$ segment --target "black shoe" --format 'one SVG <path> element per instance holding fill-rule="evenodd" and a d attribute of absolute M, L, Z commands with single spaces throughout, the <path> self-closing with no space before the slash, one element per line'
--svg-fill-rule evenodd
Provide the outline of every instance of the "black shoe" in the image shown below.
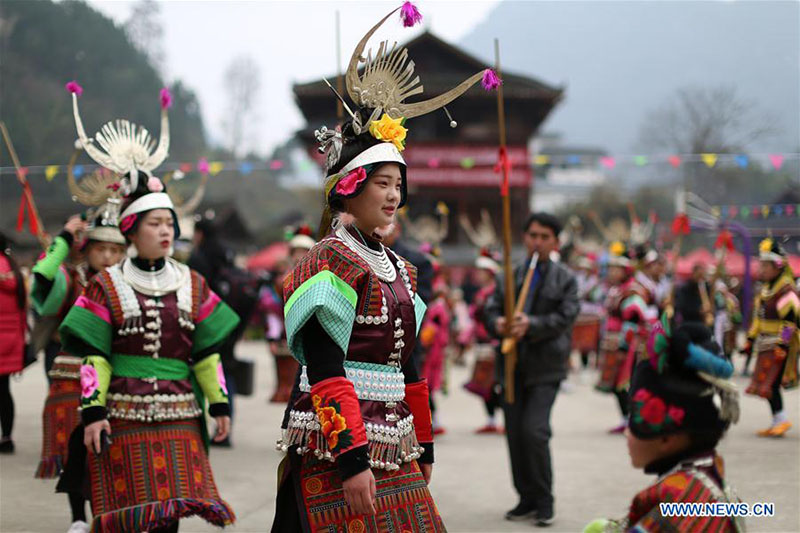
<path fill-rule="evenodd" d="M 4 439 L 0 441 L 0 453 L 5 454 L 13 454 L 15 450 L 14 443 L 9 437 L 8 439 Z"/>
<path fill-rule="evenodd" d="M 210 446 L 218 447 L 223 448 L 232 448 L 232 443 L 229 437 L 227 437 L 223 440 L 218 442 L 218 441 L 211 440 L 209 443 Z"/>
<path fill-rule="evenodd" d="M 555 519 L 554 512 L 551 510 L 547 511 L 541 511 L 537 512 L 534 520 L 534 524 L 538 527 L 547 527 L 553 524 Z"/>
<path fill-rule="evenodd" d="M 505 519 L 511 521 L 524 521 L 536 517 L 536 510 L 533 505 L 520 502 L 517 506 L 505 513 Z"/>

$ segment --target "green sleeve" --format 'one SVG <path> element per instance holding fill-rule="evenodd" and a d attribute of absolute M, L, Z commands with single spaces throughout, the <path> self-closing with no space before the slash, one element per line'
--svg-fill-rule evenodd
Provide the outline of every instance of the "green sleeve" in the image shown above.
<path fill-rule="evenodd" d="M 34 276 L 32 285 L 31 296 L 34 309 L 38 315 L 43 317 L 56 315 L 62 307 L 69 291 L 69 282 L 67 273 L 63 269 L 57 268 L 56 274 L 53 278 L 49 278 L 52 282 L 48 287 L 46 282 L 42 282 L 38 276 Z"/>
<path fill-rule="evenodd" d="M 51 244 L 48 249 L 45 256 L 35 264 L 32 270 L 33 274 L 39 274 L 48 280 L 53 280 L 57 273 L 60 266 L 68 256 L 70 247 L 66 240 L 62 236 L 57 236 Z"/>
<path fill-rule="evenodd" d="M 104 357 L 96 355 L 84 357 L 80 371 L 81 377 L 81 407 L 85 409 L 93 407 L 105 407 L 108 389 L 113 369 L 109 361 Z"/>
<path fill-rule="evenodd" d="M 219 354 L 213 354 L 204 358 L 193 366 L 192 370 L 198 383 L 210 405 L 223 403 L 228 404 L 228 393 L 221 362 Z"/>
<path fill-rule="evenodd" d="M 235 330 L 240 321 L 239 316 L 224 302 L 220 300 L 208 316 L 195 324 L 195 328 L 193 339 L 192 354 L 194 355 L 209 349 L 222 342 Z"/>

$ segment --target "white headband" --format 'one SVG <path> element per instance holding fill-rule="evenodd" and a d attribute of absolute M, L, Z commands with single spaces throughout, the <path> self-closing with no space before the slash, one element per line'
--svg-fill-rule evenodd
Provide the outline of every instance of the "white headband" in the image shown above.
<path fill-rule="evenodd" d="M 305 249 L 309 250 L 315 246 L 316 242 L 312 237 L 303 234 L 299 234 L 294 236 L 289 242 L 289 247 L 292 249 Z"/>
<path fill-rule="evenodd" d="M 121 244 L 125 244 L 126 242 L 118 227 L 114 226 L 98 226 L 91 229 L 87 233 L 87 239 L 92 240 L 112 243 Z"/>
<path fill-rule="evenodd" d="M 395 145 L 389 142 L 382 142 L 363 151 L 346 164 L 337 174 L 345 175 L 356 168 L 373 163 L 383 163 L 394 162 L 406 166 L 404 159 Z"/>
<path fill-rule="evenodd" d="M 770 251 L 768 252 L 760 252 L 759 256 L 759 260 L 764 261 L 770 261 L 782 264 L 786 261 L 786 258 L 776 253 Z"/>
<path fill-rule="evenodd" d="M 149 193 L 133 201 L 122 213 L 119 218 L 120 222 L 128 216 L 134 214 L 155 209 L 169 209 L 174 211 L 174 206 L 168 194 L 163 192 Z"/>
<path fill-rule="evenodd" d="M 479 256 L 475 262 L 475 267 L 479 269 L 484 269 L 497 273 L 499 270 L 499 266 L 496 261 L 488 257 L 483 256 Z"/>

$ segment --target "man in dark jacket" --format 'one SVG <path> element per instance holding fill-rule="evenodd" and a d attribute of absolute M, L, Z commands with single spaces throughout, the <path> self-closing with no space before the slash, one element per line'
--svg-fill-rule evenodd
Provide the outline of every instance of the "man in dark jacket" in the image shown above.
<path fill-rule="evenodd" d="M 499 338 L 509 332 L 517 341 L 517 362 L 514 373 L 514 403 L 503 405 L 514 485 L 520 497 L 519 505 L 505 514 L 507 520 L 519 521 L 533 518 L 538 526 L 549 526 L 554 520 L 554 499 L 552 493 L 552 474 L 549 441 L 551 435 L 550 414 L 560 383 L 567 375 L 567 362 L 571 348 L 571 329 L 579 310 L 576 279 L 564 265 L 550 261 L 550 253 L 556 249 L 561 226 L 555 217 L 546 213 L 536 213 L 530 216 L 525 226 L 523 239 L 527 250 L 527 260 L 514 269 L 515 294 L 519 295 L 532 255 L 537 252 L 539 258 L 522 312 L 516 315 L 507 329 L 504 314 L 504 280 L 499 278 L 486 310 L 486 328 Z"/>

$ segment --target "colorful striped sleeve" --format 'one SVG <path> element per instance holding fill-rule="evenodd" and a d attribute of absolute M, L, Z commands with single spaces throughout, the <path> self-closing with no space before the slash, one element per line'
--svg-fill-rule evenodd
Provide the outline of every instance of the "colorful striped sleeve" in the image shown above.
<path fill-rule="evenodd" d="M 62 345 L 66 351 L 76 356 L 99 355 L 110 357 L 113 328 L 110 307 L 106 293 L 101 283 L 97 278 L 93 278 L 70 310 L 59 328 Z"/>
<path fill-rule="evenodd" d="M 312 250 L 287 278 L 284 285 L 285 301 L 284 311 L 287 340 L 293 355 L 301 364 L 306 364 L 301 330 L 311 316 L 315 315 L 325 331 L 346 355 L 348 350 L 350 337 L 355 319 L 358 296 L 354 287 L 332 270 L 329 260 L 335 252 L 319 245 L 316 249 Z M 358 277 L 356 268 L 347 269 L 344 263 L 338 267 L 355 284 Z"/>
<path fill-rule="evenodd" d="M 643 298 L 638 294 L 632 294 L 624 299 L 621 306 L 622 315 L 624 320 L 629 321 L 639 321 L 644 322 L 648 320 L 647 305 Z"/>

